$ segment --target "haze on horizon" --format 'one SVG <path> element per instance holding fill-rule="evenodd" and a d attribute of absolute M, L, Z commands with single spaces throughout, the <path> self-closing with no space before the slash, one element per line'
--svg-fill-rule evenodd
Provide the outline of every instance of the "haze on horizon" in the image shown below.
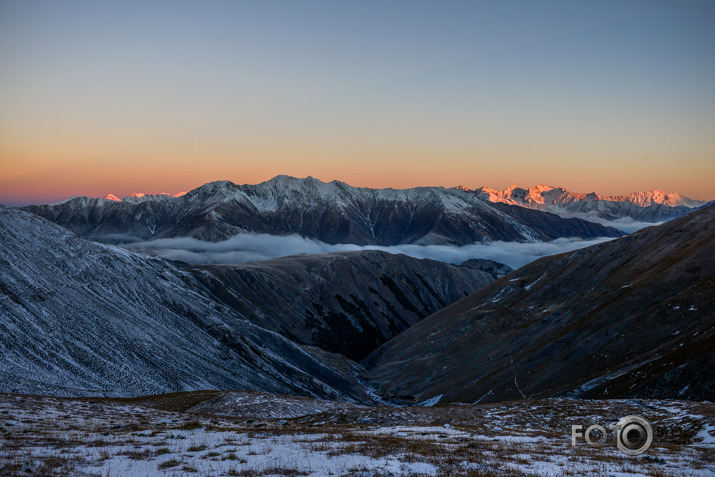
<path fill-rule="evenodd" d="M 660 188 L 697 199 L 715 199 L 715 4 L 708 1 L 613 1 L 585 4 L 570 2 L 303 1 L 272 0 L 259 2 L 211 1 L 97 2 L 73 1 L 55 2 L 1 1 L 0 13 L 0 204 L 51 202 L 75 195 L 97 196 L 186 191 L 216 179 L 255 184 L 279 174 L 341 181 L 367 187 L 457 186 L 503 188 L 514 183 L 527 187 L 542 183 L 612 196 Z"/>

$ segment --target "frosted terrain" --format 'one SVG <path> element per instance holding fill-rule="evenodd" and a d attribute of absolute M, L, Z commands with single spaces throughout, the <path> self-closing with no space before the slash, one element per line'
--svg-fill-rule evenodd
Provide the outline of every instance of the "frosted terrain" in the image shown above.
<path fill-rule="evenodd" d="M 414 407 L 410 408 L 362 407 L 264 393 L 186 393 L 133 400 L 71 399 L 0 395 L 0 475 L 151 476 L 155 475 L 240 476 L 503 476 L 530 475 L 547 476 L 580 475 L 622 476 L 711 476 L 715 470 L 714 405 L 671 401 L 605 401 L 539 400 L 479 406 Z M 647 453 L 634 457 L 622 454 L 610 443 L 602 448 L 570 445 L 570 424 L 608 423 L 612 418 L 631 413 L 645 415 L 656 427 L 655 443 Z M 192 406 L 192 400 L 205 400 Z M 175 409 L 190 406 L 183 412 Z"/>

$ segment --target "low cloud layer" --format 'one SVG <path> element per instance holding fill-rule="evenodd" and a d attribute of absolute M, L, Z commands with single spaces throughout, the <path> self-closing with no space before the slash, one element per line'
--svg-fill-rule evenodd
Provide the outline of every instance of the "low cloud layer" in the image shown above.
<path fill-rule="evenodd" d="M 629 234 L 633 233 L 641 229 L 662 224 L 663 222 L 651 222 L 639 221 L 629 217 L 623 217 L 615 219 L 607 219 L 598 216 L 596 212 L 589 212 L 591 213 L 569 214 L 558 214 L 564 217 L 572 217 L 579 218 L 615 228 Z"/>
<path fill-rule="evenodd" d="M 549 242 L 533 242 L 529 243 L 503 242 L 480 243 L 461 246 L 435 245 L 361 246 L 350 244 L 341 244 L 333 245 L 305 238 L 298 235 L 278 236 L 262 234 L 240 234 L 225 241 L 213 243 L 190 238 L 161 239 L 152 241 L 131 243 L 122 246 L 132 251 L 160 256 L 168 259 L 179 260 L 194 264 L 238 264 L 254 261 L 260 261 L 283 256 L 310 253 L 323 253 L 339 251 L 380 250 L 395 254 L 400 253 L 417 258 L 427 258 L 457 264 L 473 258 L 489 259 L 506 264 L 515 269 L 541 257 L 570 251 L 610 240 L 610 238 L 604 238 L 589 240 L 562 238 Z"/>

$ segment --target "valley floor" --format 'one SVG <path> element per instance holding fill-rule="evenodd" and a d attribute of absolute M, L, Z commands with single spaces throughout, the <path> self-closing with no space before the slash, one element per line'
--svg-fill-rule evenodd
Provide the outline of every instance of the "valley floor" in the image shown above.
<path fill-rule="evenodd" d="M 499 404 L 422 407 L 370 407 L 259 393 L 206 391 L 129 399 L 73 399 L 0 394 L 0 475 L 145 476 L 157 475 L 236 476 L 514 476 L 518 475 L 677 476 L 715 476 L 715 404 L 650 400 L 588 401 L 564 399 L 530 400 Z M 571 447 L 571 424 L 607 426 L 623 416 L 636 414 L 647 418 L 655 428 L 653 445 L 646 453 L 633 457 L 620 453 L 611 441 L 601 448 L 589 447 L 582 442 Z"/>

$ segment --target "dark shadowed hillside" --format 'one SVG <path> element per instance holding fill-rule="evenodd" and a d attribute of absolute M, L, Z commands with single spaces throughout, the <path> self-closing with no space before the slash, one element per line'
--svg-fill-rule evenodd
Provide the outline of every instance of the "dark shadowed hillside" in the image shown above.
<path fill-rule="evenodd" d="M 205 266 L 200 268 L 210 273 L 195 274 L 227 305 L 260 326 L 276 331 L 301 344 L 314 345 L 331 352 L 343 354 L 354 360 L 360 360 L 388 340 L 437 310 L 487 285 L 510 271 L 510 267 L 487 260 L 471 260 L 460 266 L 427 259 L 420 259 L 373 250 L 291 256 L 237 266 Z"/>
<path fill-rule="evenodd" d="M 563 396 L 602 398 L 637 396 L 683 399 L 714 400 L 715 378 L 715 207 L 707 207 L 662 225 L 645 229 L 629 236 L 569 253 L 542 258 L 508 275 L 476 293 L 432 315 L 387 343 L 364 361 L 370 370 L 365 376 L 384 393 L 420 400 L 443 394 L 442 401 L 485 402 L 532 397 Z"/>

